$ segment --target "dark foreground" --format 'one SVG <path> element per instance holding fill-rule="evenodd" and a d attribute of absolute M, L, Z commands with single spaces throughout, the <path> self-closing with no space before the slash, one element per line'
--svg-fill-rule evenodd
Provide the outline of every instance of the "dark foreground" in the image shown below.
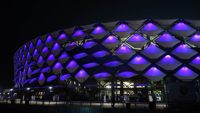
<path fill-rule="evenodd" d="M 159 110 L 141 109 L 136 109 L 118 108 L 108 108 L 90 107 L 81 107 L 75 106 L 59 105 L 49 106 L 31 105 L 24 105 L 6 104 L 0 104 L 0 113 L 200 113 L 200 110 L 198 109 L 191 108 L 183 109 L 175 109 L 177 108 L 169 109 Z"/>

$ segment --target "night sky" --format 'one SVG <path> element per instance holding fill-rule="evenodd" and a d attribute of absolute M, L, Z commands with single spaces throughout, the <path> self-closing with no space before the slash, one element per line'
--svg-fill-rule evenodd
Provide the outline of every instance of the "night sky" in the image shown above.
<path fill-rule="evenodd" d="M 15 51 L 23 44 L 39 35 L 45 34 L 49 32 L 55 31 L 59 29 L 66 28 L 78 25 L 82 25 L 94 23 L 99 22 L 106 22 L 118 20 L 129 20 L 150 18 L 165 19 L 183 18 L 194 19 L 200 19 L 200 8 L 198 2 L 190 0 L 190 2 L 187 2 L 184 0 L 177 1 L 173 0 L 162 0 L 158 1 L 154 0 L 146 0 L 148 1 L 140 0 L 135 1 L 133 0 L 112 0 L 109 1 L 97 0 L 90 1 L 82 0 L 82 3 L 78 0 L 73 0 L 73 2 L 69 2 L 69 0 L 61 1 L 62 0 L 46 1 L 42 0 L 38 1 L 35 0 L 31 1 L 21 2 L 13 0 L 1 5 L 3 5 L 1 12 L 1 25 L 0 64 L 0 88 L 8 88 L 14 85 L 13 81 L 14 76 L 13 67 L 13 56 Z"/>

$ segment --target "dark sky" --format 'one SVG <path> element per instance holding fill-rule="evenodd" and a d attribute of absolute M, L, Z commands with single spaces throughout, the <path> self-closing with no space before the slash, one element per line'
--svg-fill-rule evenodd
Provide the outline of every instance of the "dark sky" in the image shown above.
<path fill-rule="evenodd" d="M 1 5 L 1 11 L 0 15 L 1 21 L 1 26 L 0 51 L 0 88 L 7 88 L 13 86 L 13 54 L 21 45 L 39 35 L 54 31 L 60 29 L 70 27 L 76 25 L 83 25 L 98 22 L 105 22 L 118 20 L 123 19 L 136 19 L 155 18 L 160 19 L 181 18 L 196 19 L 200 19 L 200 8 L 198 2 L 190 0 L 190 2 L 183 0 L 178 1 L 172 0 L 145 0 L 128 0 L 109 0 L 105 1 L 101 0 L 94 0 L 90 1 L 84 0 L 81 2 L 78 0 L 73 0 L 73 2 L 68 2 L 71 0 L 65 0 L 65 2 L 60 0 L 44 1 L 45 0 L 35 1 L 37 0 L 29 1 L 27 0 L 26 2 L 17 0 L 13 0 Z"/>

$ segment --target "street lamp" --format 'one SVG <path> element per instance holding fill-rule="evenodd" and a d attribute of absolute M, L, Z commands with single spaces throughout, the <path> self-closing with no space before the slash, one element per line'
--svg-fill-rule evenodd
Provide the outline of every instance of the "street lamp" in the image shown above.
<path fill-rule="evenodd" d="M 47 87 L 50 89 L 48 90 L 52 90 L 53 87 L 51 86 Z"/>
<path fill-rule="evenodd" d="M 14 89 L 10 89 L 11 93 L 13 90 Z"/>
<path fill-rule="evenodd" d="M 25 89 L 28 91 L 31 89 L 29 87 Z"/>

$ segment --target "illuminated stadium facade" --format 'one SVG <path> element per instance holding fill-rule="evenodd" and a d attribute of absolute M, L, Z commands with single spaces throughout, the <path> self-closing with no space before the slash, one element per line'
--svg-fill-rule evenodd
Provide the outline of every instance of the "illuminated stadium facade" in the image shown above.
<path fill-rule="evenodd" d="M 173 19 L 169 20 L 154 20 L 149 19 L 145 20 L 121 21 L 95 24 L 82 26 L 61 30 L 38 37 L 28 42 L 18 49 L 14 56 L 14 75 L 15 89 L 21 93 L 18 97 L 27 96 L 35 96 L 36 99 L 44 99 L 48 97 L 51 98 L 56 95 L 59 95 L 60 99 L 69 100 L 100 101 L 107 102 L 111 101 L 121 102 L 125 96 L 130 97 L 129 101 L 145 102 L 149 101 L 149 95 L 154 94 L 157 101 L 185 101 L 194 102 L 196 98 L 189 98 L 197 92 L 200 96 L 199 89 L 200 59 L 200 35 L 199 30 L 200 26 L 200 22 L 196 20 Z"/>

